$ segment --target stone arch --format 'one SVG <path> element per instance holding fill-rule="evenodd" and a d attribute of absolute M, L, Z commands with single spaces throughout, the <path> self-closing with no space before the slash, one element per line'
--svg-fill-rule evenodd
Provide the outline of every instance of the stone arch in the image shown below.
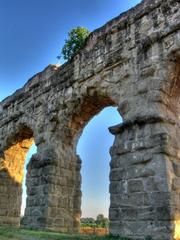
<path fill-rule="evenodd" d="M 55 184 L 52 188 L 52 196 L 50 193 L 50 198 L 51 200 L 54 194 L 54 190 L 56 189 L 56 196 L 53 198 L 48 215 L 49 220 L 53 218 L 48 228 L 52 230 L 68 232 L 79 232 L 80 228 L 81 204 L 81 176 L 80 172 L 81 166 L 81 160 L 76 151 L 77 144 L 83 130 L 85 126 L 89 121 L 93 117 L 97 114 L 104 108 L 107 106 L 116 106 L 118 105 L 111 97 L 106 94 L 102 94 L 102 91 L 99 91 L 97 87 L 90 87 L 86 92 L 86 94 L 77 94 L 77 98 L 73 99 L 72 106 L 68 111 L 67 120 L 66 125 L 57 127 L 54 133 L 53 131 L 54 144 L 53 149 L 56 149 L 57 155 L 57 165 L 55 171 L 60 171 L 61 175 L 52 176 L 52 180 Z M 61 193 L 61 192 L 63 192 L 63 197 Z M 62 180 L 62 175 L 64 176 Z M 55 223 L 53 225 L 52 221 Z"/>
<path fill-rule="evenodd" d="M 6 142 L 6 146 L 1 153 L 0 160 L 0 192 L 1 196 L 0 205 L 0 224 L 14 225 L 19 226 L 20 224 L 20 213 L 22 197 L 22 183 L 24 174 L 23 173 L 25 159 L 26 155 L 34 140 L 33 137 L 33 131 L 28 127 L 22 125 L 18 127 L 18 130 L 13 130 L 16 132 L 7 137 Z"/>
<path fill-rule="evenodd" d="M 81 157 L 77 155 L 77 145 L 80 138 L 85 127 L 92 118 L 99 113 L 106 107 L 111 106 L 118 107 L 118 103 L 114 101 L 115 96 L 111 97 L 110 94 L 102 94 L 102 92 L 97 89 L 98 88 L 93 88 L 93 87 L 87 90 L 88 95 L 82 96 L 82 99 L 78 101 L 77 108 L 75 108 L 75 110 L 72 115 L 70 124 L 70 128 L 73 132 L 71 142 L 73 146 L 73 151 L 76 156 L 77 160 L 80 165 L 82 161 L 84 160 L 79 158 Z M 78 186 L 77 186 L 79 194 L 79 212 L 78 216 L 80 217 L 81 213 L 81 181 L 80 181 Z M 79 167 L 78 170 L 77 174 L 79 177 L 80 180 L 81 178 L 80 168 Z"/>
<path fill-rule="evenodd" d="M 82 97 L 78 102 L 77 106 L 73 112 L 69 126 L 72 131 L 74 132 L 73 135 L 73 139 L 74 149 L 76 149 L 76 146 L 82 132 L 87 123 L 104 108 L 110 106 L 117 106 L 118 108 L 118 103 L 115 102 L 113 98 L 107 95 L 108 94 L 104 95 L 99 94 L 98 90 L 94 90 L 93 88 L 87 92 L 89 92 L 89 94 L 87 95 Z"/>
<path fill-rule="evenodd" d="M 114 140 L 114 136 L 109 133 L 108 128 L 113 124 L 122 122 L 121 116 L 117 110 L 117 106 L 108 105 L 101 109 L 102 110 L 92 117 L 84 127 L 78 140 L 76 149 L 76 153 L 79 155 L 82 162 L 81 171 L 82 184 L 81 187 L 82 194 L 81 207 L 81 217 L 96 217 L 99 213 L 103 213 L 107 217 L 109 216 L 110 198 L 109 190 L 110 182 L 109 178 L 110 172 L 110 160 L 111 160 L 109 152 L 110 148 L 113 144 Z"/>

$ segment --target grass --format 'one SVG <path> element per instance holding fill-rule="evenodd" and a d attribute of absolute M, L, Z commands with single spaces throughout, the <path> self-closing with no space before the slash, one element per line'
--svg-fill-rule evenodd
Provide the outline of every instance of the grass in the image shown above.
<path fill-rule="evenodd" d="M 129 240 L 126 238 L 114 237 L 110 236 L 106 236 L 102 237 L 102 236 L 89 235 L 85 235 L 67 234 L 55 233 L 51 232 L 41 231 L 28 230 L 20 228 L 0 227 L 0 240 L 115 240 L 113 239 L 120 240 Z"/>

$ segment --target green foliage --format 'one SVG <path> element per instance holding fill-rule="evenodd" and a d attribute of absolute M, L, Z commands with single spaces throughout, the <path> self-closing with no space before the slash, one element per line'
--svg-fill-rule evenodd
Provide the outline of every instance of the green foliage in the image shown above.
<path fill-rule="evenodd" d="M 81 218 L 81 223 L 84 224 L 94 224 L 95 223 L 95 219 L 93 218 Z"/>
<path fill-rule="evenodd" d="M 64 60 L 68 61 L 71 60 L 74 55 L 77 54 L 80 49 L 84 46 L 85 42 L 85 41 L 89 35 L 90 32 L 86 28 L 82 27 L 78 27 L 73 29 L 68 33 L 68 39 L 65 40 L 65 44 L 62 49 L 61 53 L 64 59 Z M 61 56 L 56 57 L 59 59 Z"/>
<path fill-rule="evenodd" d="M 109 222 L 108 218 L 105 218 L 103 214 L 99 214 L 96 219 L 96 220 L 92 218 L 81 218 L 81 227 L 94 227 L 99 228 L 97 227 L 104 228 L 108 228 L 109 224 Z"/>
<path fill-rule="evenodd" d="M 97 216 L 96 223 L 99 227 L 104 227 L 102 228 L 106 227 L 106 229 L 109 225 L 109 221 L 107 217 L 106 219 L 103 214 L 100 214 Z"/>
<path fill-rule="evenodd" d="M 96 223 L 94 218 L 81 218 L 81 227 L 92 227 L 93 228 L 97 227 Z"/>
<path fill-rule="evenodd" d="M 44 231 L 26 230 L 26 229 L 7 227 L 0 227 L 0 240 L 129 240 L 128 238 L 114 237 L 109 235 L 107 236 L 98 236 L 94 235 L 72 234 L 66 234 L 56 233 Z"/>
<path fill-rule="evenodd" d="M 43 231 L 27 230 L 27 229 L 8 227 L 0 227 L 0 240 L 46 240 L 71 240 L 69 239 L 76 240 L 130 240 L 132 239 L 118 236 L 114 236 L 110 234 L 106 236 L 87 235 L 79 234 L 66 234 L 58 233 Z M 144 239 L 147 240 L 152 240 L 152 237 L 148 236 Z"/>

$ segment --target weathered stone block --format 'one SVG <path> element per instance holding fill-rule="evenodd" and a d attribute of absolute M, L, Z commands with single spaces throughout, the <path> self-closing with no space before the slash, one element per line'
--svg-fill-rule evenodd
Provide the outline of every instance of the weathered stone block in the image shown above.
<path fill-rule="evenodd" d="M 124 169 L 113 169 L 110 173 L 110 181 L 119 181 L 127 179 L 126 178 L 126 170 Z"/>
<path fill-rule="evenodd" d="M 180 164 L 175 162 L 173 162 L 173 166 L 174 172 L 177 177 L 180 177 Z"/>
<path fill-rule="evenodd" d="M 129 193 L 134 192 L 140 192 L 144 191 L 143 181 L 141 180 L 129 180 L 128 183 L 128 192 L 131 192 Z"/>
<path fill-rule="evenodd" d="M 180 178 L 174 178 L 173 180 L 172 187 L 173 191 L 179 192 L 180 194 Z"/>

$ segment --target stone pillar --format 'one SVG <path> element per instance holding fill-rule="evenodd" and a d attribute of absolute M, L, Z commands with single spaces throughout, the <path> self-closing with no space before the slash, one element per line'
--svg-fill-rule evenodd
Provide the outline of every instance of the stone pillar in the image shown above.
<path fill-rule="evenodd" d="M 172 211 L 174 208 L 179 209 L 179 169 L 179 163 L 176 162 L 170 163 L 168 153 L 170 148 L 169 141 L 170 136 L 167 131 L 167 126 L 172 124 L 158 118 L 148 118 L 131 122 L 127 122 L 115 127 L 110 128 L 111 133 L 115 134 L 115 142 L 110 151 L 112 157 L 110 177 L 110 192 L 111 196 L 110 213 L 110 234 L 129 237 L 133 239 L 143 239 L 148 236 L 155 240 L 171 240 L 180 238 L 173 238 L 175 235 L 174 217 Z M 171 177 L 173 182 L 173 187 L 176 192 L 173 192 L 169 185 Z"/>
<path fill-rule="evenodd" d="M 63 232 L 79 232 L 81 198 L 80 185 L 81 184 L 80 171 L 81 162 L 78 156 L 75 156 L 72 146 L 61 142 L 62 139 L 55 139 L 54 144 L 44 145 L 39 149 L 37 149 L 37 154 L 33 155 L 28 166 L 27 181 L 27 202 L 23 226 L 28 228 L 41 229 Z"/>
<path fill-rule="evenodd" d="M 20 224 L 20 217 L 21 199 L 22 189 L 21 184 L 17 182 L 11 177 L 6 169 L 2 169 L 0 172 L 0 197 L 1 195 L 0 202 L 0 225 L 17 226 L 21 225 Z"/>
<path fill-rule="evenodd" d="M 0 225 L 6 225 L 19 226 L 20 224 L 21 198 L 22 200 L 22 185 L 23 175 L 24 163 L 26 155 L 34 139 L 28 139 L 19 142 L 13 145 L 7 149 L 3 152 L 0 158 Z"/>

